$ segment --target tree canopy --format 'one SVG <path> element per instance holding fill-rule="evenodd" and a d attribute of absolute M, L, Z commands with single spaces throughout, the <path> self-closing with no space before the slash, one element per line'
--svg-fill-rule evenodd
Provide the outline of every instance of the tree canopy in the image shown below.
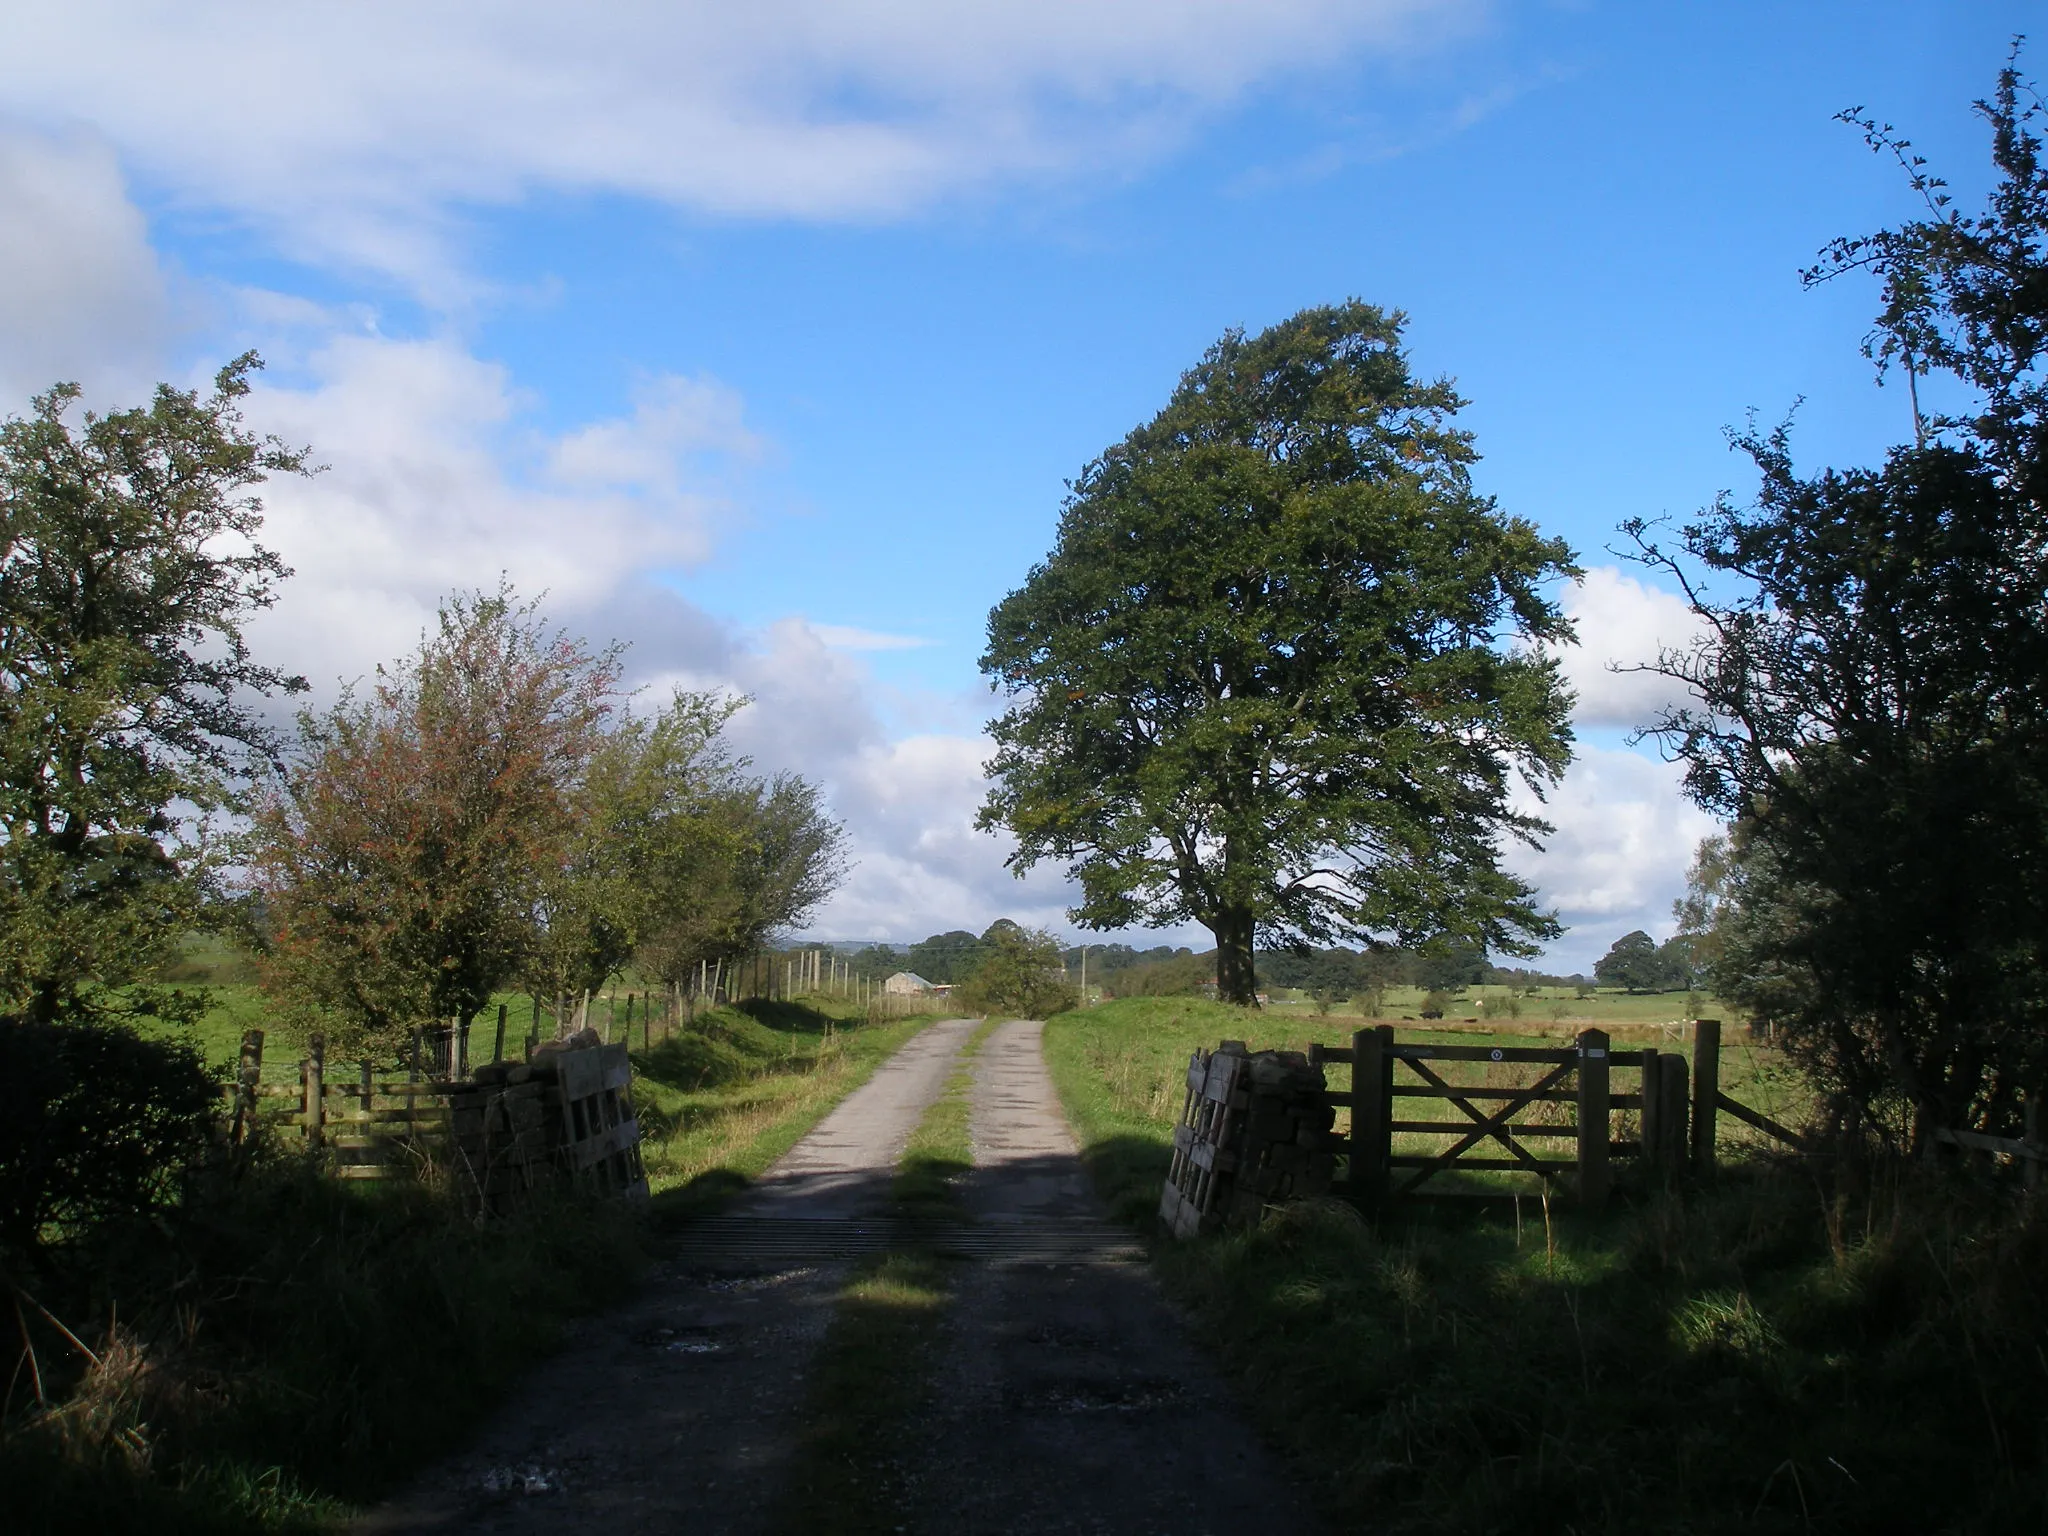
<path fill-rule="evenodd" d="M 1254 937 L 1317 943 L 1364 936 L 1405 943 L 1447 935 L 1517 954 L 1558 931 L 1527 885 L 1500 869 L 1500 843 L 1547 830 L 1509 800 L 1516 776 L 1540 788 L 1569 760 L 1568 693 L 1536 643 L 1570 638 L 1547 585 L 1573 572 L 1570 551 L 1471 488 L 1472 438 L 1451 423 L 1462 402 L 1448 383 L 1413 379 L 1401 348 L 1402 317 L 1357 301 L 1303 312 L 1256 336 L 1229 332 L 1185 375 L 1163 412 L 1088 465 L 1071 488 L 1052 555 L 992 612 L 982 669 L 1013 702 L 989 728 L 997 746 L 979 825 L 1015 833 L 1014 869 L 1061 859 L 1082 887 L 1076 922 L 1102 929 L 1196 921 L 1216 934 L 1221 995 L 1252 1003 Z"/>
<path fill-rule="evenodd" d="M 1692 798 L 1735 822 L 1735 835 L 1696 884 L 1701 930 L 1715 933 L 1714 988 L 1770 1024 L 1837 1100 L 1916 1145 L 1935 1127 L 2017 1128 L 2022 1097 L 2048 1089 L 2048 527 L 2048 435 L 2042 349 L 2048 338 L 2048 176 L 2034 124 L 2043 108 L 2009 65 L 1984 113 L 1997 177 L 1983 214 L 1965 217 L 1902 139 L 1858 117 L 1873 146 L 1900 158 L 1927 216 L 1869 237 L 1836 241 L 1808 281 L 1869 270 L 1882 280 L 1885 302 L 1868 348 L 1881 370 L 1905 373 L 1914 434 L 1875 468 L 1798 472 L 1787 428 L 1735 436 L 1760 473 L 1753 504 L 1722 500 L 1671 535 L 1631 523 L 1642 558 L 1680 582 L 1702 627 L 1699 643 L 1663 655 L 1655 669 L 1685 683 L 1698 702 L 1663 714 L 1650 727 L 1685 764 Z M 1923 415 L 1918 382 L 1936 373 L 1967 408 Z M 1704 904 L 1733 904 L 1710 925 Z"/>
<path fill-rule="evenodd" d="M 980 956 L 958 987 L 954 997 L 965 1010 L 986 1015 L 1043 1019 L 1076 1006 L 1077 994 L 1062 965 L 1058 942 L 1049 934 L 1027 930 L 1008 920 L 999 920 L 986 934 Z"/>
<path fill-rule="evenodd" d="M 74 417 L 81 391 L 64 384 L 34 399 L 32 415 L 0 424 L 0 1010 L 39 1021 L 128 1006 L 106 988 L 135 979 L 195 915 L 206 815 L 228 804 L 240 776 L 275 750 L 254 699 L 305 684 L 252 660 L 242 630 L 289 572 L 260 542 L 261 503 L 250 490 L 270 475 L 304 472 L 305 454 L 243 428 L 239 408 L 258 360 L 250 353 L 221 370 L 209 397 L 160 385 L 150 407 Z"/>
<path fill-rule="evenodd" d="M 543 889 L 572 857 L 579 795 L 617 701 L 618 655 L 588 650 L 502 588 L 450 599 L 412 657 L 384 670 L 362 695 L 350 690 L 329 710 L 301 715 L 301 737 L 285 774 L 258 803 L 250 840 L 250 874 L 261 900 L 274 975 L 286 993 L 358 1038 L 390 1044 L 418 1023 L 472 1015 L 534 952 L 531 915 Z"/>
<path fill-rule="evenodd" d="M 1681 989 L 1691 985 L 1692 977 L 1684 941 L 1676 939 L 1661 946 L 1644 930 L 1635 930 L 1619 938 L 1595 965 L 1594 976 L 1600 984 L 1619 987 L 1634 993 L 1651 993 Z"/>

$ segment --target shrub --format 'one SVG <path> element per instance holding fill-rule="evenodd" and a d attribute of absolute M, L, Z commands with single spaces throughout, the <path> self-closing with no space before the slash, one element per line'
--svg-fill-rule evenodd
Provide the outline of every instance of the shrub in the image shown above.
<path fill-rule="evenodd" d="M 1076 1007 L 1077 991 L 1067 979 L 1057 941 L 1048 934 L 999 924 L 986 935 L 990 950 L 954 995 L 967 1012 L 1041 1019 Z"/>
<path fill-rule="evenodd" d="M 196 1052 L 181 1044 L 145 1039 L 124 1028 L 104 1023 L 51 1025 L 11 1021 L 0 1023 L 0 1253 L 34 1254 L 49 1243 L 89 1231 L 114 1218 L 148 1212 L 173 1200 L 183 1172 L 201 1156 L 210 1133 L 217 1099 L 215 1081 Z"/>

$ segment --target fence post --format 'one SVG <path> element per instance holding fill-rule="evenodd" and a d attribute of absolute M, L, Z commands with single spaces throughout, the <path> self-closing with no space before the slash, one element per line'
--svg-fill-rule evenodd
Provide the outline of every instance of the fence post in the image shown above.
<path fill-rule="evenodd" d="M 1682 1174 L 1686 1166 L 1688 1146 L 1688 1067 L 1684 1057 L 1676 1053 L 1666 1053 L 1660 1059 L 1660 1113 L 1664 1145 L 1660 1150 L 1660 1162 L 1672 1177 Z"/>
<path fill-rule="evenodd" d="M 498 1005 L 492 1062 L 497 1063 L 503 1061 L 508 1015 L 508 1004 L 502 1003 Z"/>
<path fill-rule="evenodd" d="M 1609 1145 L 1610 1141 L 1609 1036 L 1602 1030 L 1588 1029 L 1578 1036 L 1577 1148 L 1578 1194 L 1581 1201 L 1590 1206 L 1602 1205 L 1608 1192 L 1610 1173 Z"/>
<path fill-rule="evenodd" d="M 1361 1029 L 1352 1033 L 1351 1116 L 1351 1182 L 1353 1197 L 1366 1206 L 1377 1203 L 1384 1195 L 1387 1170 L 1386 1151 L 1390 1137 L 1388 1105 L 1384 1092 L 1385 1036 L 1379 1030 Z"/>
<path fill-rule="evenodd" d="M 1640 1159 L 1645 1173 L 1652 1183 L 1665 1171 L 1666 1135 L 1664 1128 L 1661 1059 L 1660 1052 L 1653 1046 L 1641 1051 Z"/>
<path fill-rule="evenodd" d="M 1702 1180 L 1711 1178 L 1715 1169 L 1716 1151 L 1715 1147 L 1718 1112 L 1718 1074 L 1721 1023 L 1716 1019 L 1695 1020 L 1692 1072 L 1692 1093 L 1691 1150 L 1694 1175 Z"/>
<path fill-rule="evenodd" d="M 309 1053 L 302 1066 L 302 1080 L 305 1133 L 308 1147 L 319 1148 L 324 1141 L 324 1035 L 314 1033 L 309 1040 Z"/>
<path fill-rule="evenodd" d="M 458 1081 L 466 1079 L 469 1074 L 469 1042 L 471 1023 L 458 1017 L 454 1046 L 454 1053 L 456 1058 L 451 1076 Z"/>
<path fill-rule="evenodd" d="M 238 1147 L 245 1140 L 253 1123 L 259 1083 L 265 1031 L 251 1028 L 242 1035 L 237 1075 L 232 1143 Z"/>

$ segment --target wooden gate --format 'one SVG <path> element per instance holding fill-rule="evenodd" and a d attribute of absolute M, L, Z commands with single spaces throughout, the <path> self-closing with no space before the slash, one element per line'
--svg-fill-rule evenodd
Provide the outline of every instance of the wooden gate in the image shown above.
<path fill-rule="evenodd" d="M 1654 1169 L 1678 1170 L 1686 1163 L 1688 1122 L 1687 1063 L 1683 1056 L 1650 1049 L 1612 1053 L 1607 1032 L 1587 1029 L 1568 1047 L 1534 1047 L 1397 1042 L 1391 1025 L 1355 1033 L 1350 1048 L 1321 1048 L 1312 1057 L 1353 1067 L 1351 1091 L 1330 1093 L 1331 1103 L 1350 1106 L 1349 1185 L 1354 1198 L 1369 1203 L 1408 1196 L 1451 1170 L 1529 1173 L 1552 1187 L 1568 1180 L 1572 1192 L 1585 1203 L 1600 1203 L 1609 1191 L 1615 1157 L 1641 1157 Z M 1543 1069 L 1528 1083 L 1506 1085 L 1456 1080 L 1454 1069 L 1465 1064 L 1515 1064 Z M 1614 1139 L 1613 1113 L 1632 1110 L 1639 1116 L 1639 1138 Z M 1549 1104 L 1571 1105 L 1570 1119 L 1540 1124 L 1527 1116 L 1532 1107 Z M 1635 1092 L 1614 1092 L 1610 1074 L 1615 1066 L 1641 1074 Z M 1444 1102 L 1457 1112 L 1445 1118 L 1418 1118 L 1416 1101 Z M 1441 1145 L 1415 1149 L 1415 1138 L 1441 1138 Z"/>

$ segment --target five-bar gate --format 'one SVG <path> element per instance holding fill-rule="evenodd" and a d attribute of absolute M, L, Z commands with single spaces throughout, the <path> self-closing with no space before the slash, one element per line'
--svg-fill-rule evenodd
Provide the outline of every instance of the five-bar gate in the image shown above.
<path fill-rule="evenodd" d="M 1615 1157 L 1640 1157 L 1654 1170 L 1675 1172 L 1688 1161 L 1688 1075 L 1685 1057 L 1652 1049 L 1612 1052 L 1606 1031 L 1587 1029 L 1570 1046 L 1542 1047 L 1397 1042 L 1391 1025 L 1355 1032 L 1350 1048 L 1313 1047 L 1312 1062 L 1351 1065 L 1351 1088 L 1328 1093 L 1330 1103 L 1351 1108 L 1351 1128 L 1341 1145 L 1348 1158 L 1351 1196 L 1369 1205 L 1412 1194 L 1452 1170 L 1530 1173 L 1549 1185 L 1565 1181 L 1581 1201 L 1598 1204 L 1608 1194 Z M 1459 1080 L 1466 1064 L 1535 1068 L 1533 1080 L 1508 1084 Z M 1613 1136 L 1613 1115 L 1631 1109 L 1638 1117 L 1640 1136 L 1622 1141 Z M 1617 1066 L 1639 1078 L 1634 1092 L 1616 1092 L 1611 1072 Z M 1418 1112 L 1428 1100 L 1446 1103 L 1456 1114 L 1433 1119 Z M 1570 1114 L 1538 1118 L 1531 1112 L 1548 1105 L 1570 1105 Z M 1410 1151 L 1419 1136 L 1440 1143 Z"/>

